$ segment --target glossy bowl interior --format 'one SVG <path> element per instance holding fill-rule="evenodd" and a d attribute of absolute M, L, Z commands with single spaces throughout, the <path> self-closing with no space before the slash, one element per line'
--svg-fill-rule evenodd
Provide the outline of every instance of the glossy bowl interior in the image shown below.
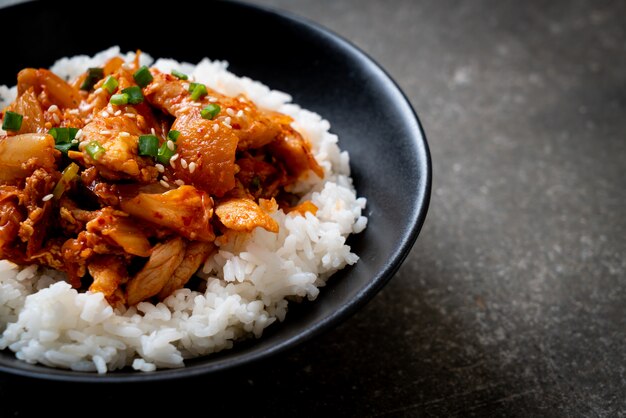
<path fill-rule="evenodd" d="M 290 304 L 286 321 L 268 327 L 262 338 L 236 343 L 235 348 L 213 355 L 187 361 L 185 368 L 143 373 L 124 370 L 102 376 L 32 365 L 17 360 L 9 349 L 0 353 L 0 371 L 40 378 L 70 381 L 143 381 L 169 379 L 221 371 L 270 356 L 303 342 L 338 324 L 364 305 L 389 281 L 409 252 L 418 235 L 425 218 L 429 202 L 431 181 L 431 165 L 426 138 L 412 107 L 398 87 L 376 63 L 347 41 L 311 22 L 279 12 L 233 2 L 205 2 L 191 8 L 171 9 L 166 16 L 160 14 L 161 8 L 133 2 L 125 5 L 125 15 L 139 17 L 123 29 L 120 22 L 93 21 L 93 27 L 80 27 L 86 14 L 92 10 L 88 3 L 46 2 L 41 1 L 0 9 L 3 32 L 12 35 L 3 42 L 0 84 L 14 85 L 17 72 L 24 67 L 48 67 L 60 57 L 94 53 L 118 44 L 124 51 L 140 49 L 156 57 L 167 57 L 194 63 L 205 57 L 229 61 L 231 71 L 260 81 L 272 88 L 290 93 L 295 103 L 320 114 L 331 122 L 331 131 L 339 136 L 341 148 L 350 152 L 352 173 L 358 194 L 367 198 L 368 227 L 363 233 L 351 237 L 349 243 L 360 258 L 358 263 L 341 271 L 331 278 L 314 303 Z"/>

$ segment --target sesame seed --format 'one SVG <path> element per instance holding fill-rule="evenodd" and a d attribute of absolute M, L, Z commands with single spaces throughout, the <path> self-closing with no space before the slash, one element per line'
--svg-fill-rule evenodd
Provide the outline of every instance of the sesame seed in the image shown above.
<path fill-rule="evenodd" d="M 167 146 L 169 150 L 174 151 L 175 147 L 173 142 L 170 140 L 167 141 Z"/>
<path fill-rule="evenodd" d="M 125 63 L 121 65 L 122 68 L 126 70 L 132 70 L 133 68 L 132 64 L 128 63 Z"/>
<path fill-rule="evenodd" d="M 89 104 L 88 104 L 85 102 L 81 102 L 80 106 L 79 104 L 80 111 L 86 112 L 90 110 L 95 106 L 96 102 L 95 101 Z"/>
<path fill-rule="evenodd" d="M 192 173 L 194 172 L 197 166 L 195 162 L 191 162 L 190 164 L 189 162 L 189 172 Z"/>
<path fill-rule="evenodd" d="M 225 123 L 229 125 L 231 124 L 231 118 L 232 117 L 229 116 L 225 117 L 224 122 Z"/>
<path fill-rule="evenodd" d="M 155 163 L 155 166 L 158 172 L 163 173 L 164 171 L 164 166 L 161 164 L 157 163 L 156 165 Z"/>
<path fill-rule="evenodd" d="M 188 168 L 188 164 L 186 160 L 183 158 L 181 158 L 180 162 L 183 169 L 187 169 Z"/>
<path fill-rule="evenodd" d="M 239 110 L 236 115 L 237 117 L 242 118 L 240 117 L 244 116 L 244 114 L 243 110 Z"/>
<path fill-rule="evenodd" d="M 125 113 L 124 115 L 129 118 L 136 118 L 136 114 L 132 113 Z"/>
<path fill-rule="evenodd" d="M 80 140 L 82 137 L 83 132 L 82 129 L 80 129 L 76 132 L 75 137 L 75 139 Z"/>
<path fill-rule="evenodd" d="M 73 144 L 77 144 L 79 141 L 76 139 L 74 139 L 70 142 Z"/>
<path fill-rule="evenodd" d="M 151 128 L 151 133 L 152 135 L 156 135 L 155 129 L 153 128 Z"/>
<path fill-rule="evenodd" d="M 229 108 L 226 109 L 226 113 L 230 116 L 235 116 L 235 113 L 233 109 L 229 107 Z"/>
<path fill-rule="evenodd" d="M 68 110 L 69 113 L 73 115 L 77 115 L 79 114 L 79 110 L 77 109 L 72 109 Z"/>
<path fill-rule="evenodd" d="M 106 111 L 102 111 L 101 114 L 102 117 L 107 118 L 109 117 L 109 113 Z"/>
<path fill-rule="evenodd" d="M 120 116 L 122 112 L 121 110 L 117 110 L 114 114 L 114 116 Z"/>
<path fill-rule="evenodd" d="M 103 89 L 101 88 L 97 88 L 94 92 L 94 94 L 98 95 L 99 94 L 103 92 Z"/>
<path fill-rule="evenodd" d="M 162 179 L 165 181 L 169 181 L 169 178 L 168 177 L 164 175 L 163 177 L 162 175 Z"/>
<path fill-rule="evenodd" d="M 250 108 L 246 106 L 245 108 L 244 108 L 246 112 L 250 112 L 252 110 Z"/>
<path fill-rule="evenodd" d="M 60 120 L 59 116 L 55 113 L 53 113 L 52 116 L 54 121 L 56 125 L 60 124 Z"/>
<path fill-rule="evenodd" d="M 59 110 L 58 106 L 54 104 L 52 105 L 48 108 L 49 113 L 50 112 L 55 112 Z"/>
<path fill-rule="evenodd" d="M 170 166 L 175 169 L 176 167 L 175 161 L 174 160 L 170 160 Z"/>
<path fill-rule="evenodd" d="M 112 133 L 108 130 L 102 130 L 100 133 L 103 135 L 109 135 Z"/>
<path fill-rule="evenodd" d="M 179 158 L 179 154 L 177 153 L 172 156 L 170 161 L 175 161 Z"/>
<path fill-rule="evenodd" d="M 216 132 L 216 134 L 219 130 L 219 126 L 218 124 L 214 124 L 213 127 L 214 132 Z"/>
<path fill-rule="evenodd" d="M 183 180 L 178 179 L 175 181 L 175 185 L 176 184 L 179 186 L 181 186 L 185 184 Z"/>
<path fill-rule="evenodd" d="M 46 202 L 47 201 L 48 201 L 53 198 L 53 194 L 48 194 L 42 198 L 42 201 Z"/>
<path fill-rule="evenodd" d="M 188 90 L 190 85 L 187 83 L 182 83 L 182 87 L 186 90 Z"/>
<path fill-rule="evenodd" d="M 119 133 L 119 136 L 124 137 L 129 137 L 131 136 L 130 133 L 123 131 Z"/>
<path fill-rule="evenodd" d="M 208 100 L 209 102 L 214 103 L 218 101 L 218 99 L 214 97 L 209 97 Z"/>
<path fill-rule="evenodd" d="M 107 111 L 111 114 L 113 114 L 115 110 L 113 108 L 110 103 L 107 107 Z"/>
<path fill-rule="evenodd" d="M 162 180 L 159 181 L 162 186 L 166 188 L 170 188 L 170 186 L 166 181 Z"/>
<path fill-rule="evenodd" d="M 232 129 L 232 126 L 229 124 L 225 122 L 223 122 L 223 125 L 228 128 Z"/>

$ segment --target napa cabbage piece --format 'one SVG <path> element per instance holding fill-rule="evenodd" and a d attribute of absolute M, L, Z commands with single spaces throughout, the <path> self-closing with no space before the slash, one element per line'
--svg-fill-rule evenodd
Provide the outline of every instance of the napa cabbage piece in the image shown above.
<path fill-rule="evenodd" d="M 161 193 L 150 193 L 140 192 L 136 196 L 128 198 L 122 198 L 120 205 L 122 210 L 135 217 L 148 222 L 168 228 L 189 239 L 209 242 L 214 240 L 215 236 L 210 221 L 213 215 L 213 199 L 206 193 L 188 185 L 184 185 L 178 188 Z"/>
<path fill-rule="evenodd" d="M 50 135 L 39 133 L 28 133 L 19 135 L 0 137 L 0 183 L 9 183 L 21 180 L 27 177 L 38 168 L 42 168 L 53 171 L 56 167 L 56 156 L 60 153 L 54 149 L 55 144 L 54 139 Z"/>

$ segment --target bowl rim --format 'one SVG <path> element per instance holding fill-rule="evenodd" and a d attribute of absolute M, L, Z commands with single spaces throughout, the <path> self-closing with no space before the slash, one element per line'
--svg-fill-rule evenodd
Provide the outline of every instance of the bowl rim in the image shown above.
<path fill-rule="evenodd" d="M 260 12 L 268 17 L 285 20 L 332 43 L 345 54 L 359 61 L 375 74 L 378 80 L 387 83 L 386 89 L 396 97 L 404 119 L 410 120 L 412 124 L 410 139 L 414 144 L 417 151 L 419 179 L 418 193 L 413 197 L 416 204 L 402 240 L 381 270 L 361 289 L 357 296 L 326 317 L 291 337 L 263 350 L 241 353 L 210 363 L 171 369 L 161 369 L 148 373 L 133 371 L 114 371 L 103 375 L 48 367 L 40 364 L 30 365 L 42 369 L 33 370 L 25 368 L 17 368 L 0 363 L 0 372 L 30 378 L 55 381 L 91 383 L 125 383 L 159 381 L 200 376 L 235 369 L 256 361 L 272 357 L 318 336 L 328 331 L 347 319 L 374 297 L 396 273 L 410 252 L 423 226 L 430 204 L 432 184 L 432 161 L 426 135 L 421 122 L 409 99 L 398 84 L 384 68 L 369 55 L 349 40 L 316 22 L 288 11 L 264 5 L 251 4 L 238 0 L 219 0 L 220 3 L 227 3 L 239 8 L 254 12 Z M 42 4 L 42 0 L 18 0 L 1 6 L 0 10 L 36 3 Z"/>

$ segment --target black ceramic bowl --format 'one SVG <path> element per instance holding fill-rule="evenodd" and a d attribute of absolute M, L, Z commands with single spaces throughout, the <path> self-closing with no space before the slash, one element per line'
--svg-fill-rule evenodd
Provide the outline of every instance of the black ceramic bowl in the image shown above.
<path fill-rule="evenodd" d="M 24 376 L 69 381 L 143 381 L 169 379 L 221 371 L 268 357 L 310 339 L 346 319 L 375 295 L 392 277 L 408 254 L 424 222 L 429 202 L 431 182 L 431 165 L 426 139 L 417 117 L 402 91 L 379 66 L 349 42 L 311 22 L 276 11 L 233 2 L 205 2 L 193 7 L 193 17 L 185 7 L 177 14 L 159 15 L 162 9 L 133 2 L 125 4 L 125 16 L 136 16 L 138 25 L 130 23 L 126 29 L 118 18 L 113 24 L 98 18 L 83 24 L 92 9 L 86 2 L 75 4 L 62 1 L 47 2 L 41 1 L 0 9 L 4 37 L 0 70 L 0 84 L 15 85 L 17 71 L 25 67 L 47 67 L 60 57 L 94 53 L 118 44 L 123 51 L 140 49 L 156 57 L 167 57 L 195 63 L 204 57 L 229 61 L 232 72 L 258 80 L 271 87 L 291 94 L 295 103 L 320 114 L 331 122 L 331 131 L 339 136 L 341 148 L 350 152 L 352 173 L 358 194 L 367 198 L 368 227 L 363 233 L 351 237 L 349 243 L 360 259 L 357 264 L 341 271 L 331 278 L 315 302 L 291 305 L 285 322 L 268 327 L 261 339 L 235 343 L 235 348 L 213 355 L 188 361 L 185 368 L 143 373 L 130 370 L 112 372 L 103 376 L 27 364 L 16 359 L 10 350 L 0 351 L 0 371 Z"/>

